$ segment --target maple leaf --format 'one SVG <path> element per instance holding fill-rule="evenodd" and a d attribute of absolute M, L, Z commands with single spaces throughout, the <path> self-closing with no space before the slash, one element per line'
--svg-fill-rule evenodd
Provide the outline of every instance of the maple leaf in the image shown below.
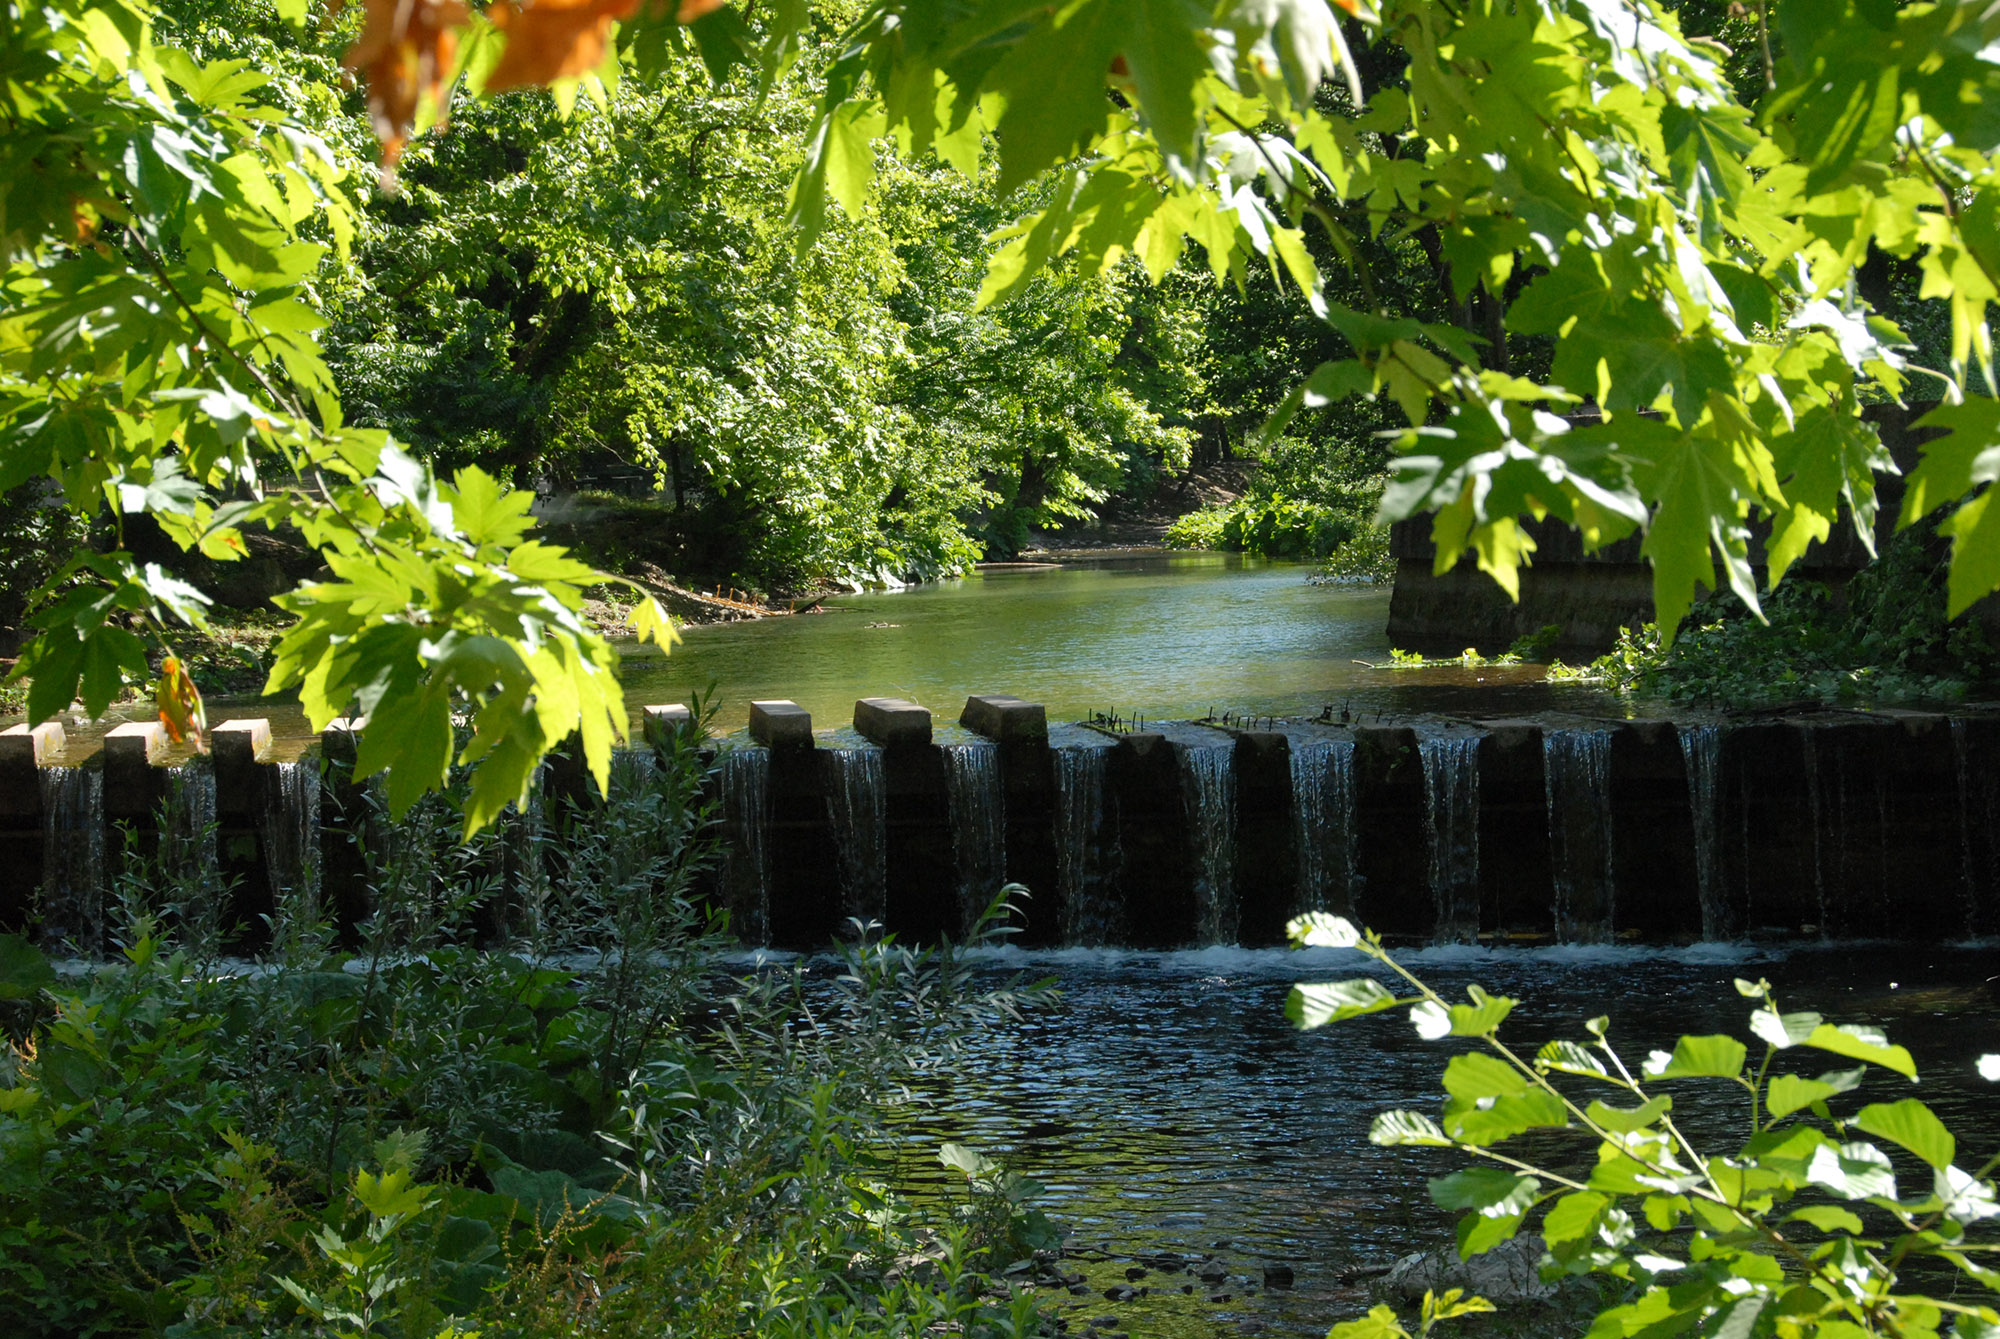
<path fill-rule="evenodd" d="M 442 104 L 446 79 L 455 62 L 458 31 L 468 20 L 469 12 L 462 0 L 366 0 L 364 29 L 343 60 L 346 67 L 363 73 L 367 84 L 367 103 L 371 122 L 381 144 L 385 165 L 392 166 L 398 159 L 421 100 L 427 97 Z"/>
<path fill-rule="evenodd" d="M 158 717 L 171 739 L 177 743 L 191 740 L 198 751 L 207 752 L 205 710 L 199 690 L 177 657 L 169 655 L 163 658 L 156 698 Z"/>
<path fill-rule="evenodd" d="M 728 0 L 681 0 L 677 13 L 677 21 L 683 25 L 690 24 L 707 14 L 723 7 Z"/>
<path fill-rule="evenodd" d="M 641 0 L 534 0 L 518 5 L 502 0 L 489 11 L 489 18 L 507 36 L 505 51 L 484 84 L 488 93 L 523 86 L 538 86 L 587 73 L 600 65 L 614 21 L 631 17 L 639 9 Z M 699 8 L 704 0 L 690 0 L 681 9 Z"/>

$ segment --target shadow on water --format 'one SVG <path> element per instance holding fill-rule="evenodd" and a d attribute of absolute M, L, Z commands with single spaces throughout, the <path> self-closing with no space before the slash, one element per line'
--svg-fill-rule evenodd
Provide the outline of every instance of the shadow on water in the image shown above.
<path fill-rule="evenodd" d="M 1073 1335 L 1102 1315 L 1136 1336 L 1320 1335 L 1373 1304 L 1357 1271 L 1451 1242 L 1451 1217 L 1429 1204 L 1424 1182 L 1465 1162 L 1447 1150 L 1374 1148 L 1366 1138 L 1374 1114 L 1398 1106 L 1435 1110 L 1448 1046 L 1419 1041 L 1399 1011 L 1300 1034 L 1282 1016 L 1291 982 L 1358 975 L 1366 964 L 1355 954 L 1214 949 L 1165 954 L 1077 950 L 997 954 L 993 968 L 1055 974 L 1067 997 L 1060 1011 L 984 1037 L 959 1080 L 903 1114 L 901 1181 L 944 1196 L 959 1189 L 931 1155 L 943 1139 L 968 1143 L 1048 1186 L 1044 1207 L 1069 1234 L 1073 1270 L 1086 1274 L 1088 1295 L 1057 1298 Z M 2000 1010 L 1981 982 L 1996 969 L 1991 949 L 1835 945 L 1775 953 L 1718 944 L 1674 951 L 1589 946 L 1525 951 L 1438 947 L 1404 958 L 1449 996 L 1473 981 L 1521 1000 L 1506 1033 L 1531 1051 L 1553 1036 L 1581 1037 L 1584 1019 L 1609 1012 L 1614 1042 L 1632 1065 L 1684 1032 L 1748 1034 L 1734 976 L 1770 977 L 1786 1009 L 1819 1009 L 1832 1020 L 1877 1022 L 1918 1058 L 1922 1097 L 1959 1133 L 1970 1166 L 2000 1146 L 2000 1105 L 1972 1069 L 1977 1054 L 2000 1049 Z M 1676 1113 L 1698 1138 L 1740 1143 L 1744 1110 L 1718 1082 L 1673 1084 Z M 1584 1141 L 1551 1135 L 1536 1155 L 1581 1171 L 1594 1151 Z M 1874 1070 L 1851 1104 L 1909 1096 L 1902 1079 Z M 1171 1261 L 1212 1258 L 1228 1266 L 1225 1281 L 1211 1285 Z M 1289 1265 L 1294 1287 L 1263 1287 L 1264 1264 Z M 1153 1290 L 1132 1302 L 1107 1301 L 1105 1290 L 1122 1285 Z"/>

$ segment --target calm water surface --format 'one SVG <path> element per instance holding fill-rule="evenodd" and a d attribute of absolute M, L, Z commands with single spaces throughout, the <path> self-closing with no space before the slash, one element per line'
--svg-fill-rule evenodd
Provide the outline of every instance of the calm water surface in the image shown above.
<path fill-rule="evenodd" d="M 1067 996 L 1060 1011 L 988 1034 L 936 1107 L 906 1115 L 903 1178 L 943 1195 L 957 1189 L 933 1158 L 940 1140 L 964 1141 L 1048 1185 L 1044 1206 L 1067 1232 L 1092 1294 L 1057 1297 L 1075 1335 L 1095 1316 L 1114 1316 L 1134 1336 L 1318 1335 L 1371 1305 L 1366 1282 L 1343 1274 L 1451 1242 L 1451 1217 L 1430 1206 L 1423 1183 L 1464 1163 L 1449 1151 L 1375 1148 L 1366 1138 L 1374 1114 L 1403 1105 L 1436 1112 L 1447 1045 L 1420 1042 L 1400 1011 L 1301 1034 L 1282 1018 L 1283 999 L 1292 981 L 1359 976 L 1366 962 L 1353 953 L 1214 950 L 1170 954 L 1064 951 L 1013 955 L 1012 964 L 1035 976 L 1053 972 Z M 1961 1137 L 1961 1166 L 1976 1167 L 2000 1146 L 2000 1090 L 1977 1079 L 1973 1058 L 2000 1049 L 2000 1010 L 1981 982 L 2000 968 L 1994 950 L 1843 946 L 1775 952 L 1709 944 L 1674 952 L 1602 947 L 1532 950 L 1424 949 L 1404 958 L 1449 996 L 1472 980 L 1521 1000 L 1506 1033 L 1531 1052 L 1551 1037 L 1583 1037 L 1583 1019 L 1610 1012 L 1613 1041 L 1632 1065 L 1683 1032 L 1729 1031 L 1745 1039 L 1748 1007 L 1731 986 L 1734 976 L 1770 977 L 1786 1009 L 1816 1008 L 1835 1021 L 1876 1021 L 1918 1058 L 1921 1088 L 1878 1069 L 1843 1109 L 1915 1094 L 1935 1107 Z M 1720 1083 L 1671 1084 L 1678 1117 L 1702 1134 L 1740 1140 L 1745 1115 Z M 1233 1277 L 1220 1288 L 1156 1268 L 1135 1283 L 1155 1290 L 1137 1301 L 1113 1304 L 1102 1295 L 1145 1258 L 1169 1253 L 1227 1261 Z M 1551 1135 L 1537 1154 L 1580 1171 L 1590 1146 Z M 1297 1277 L 1292 1290 L 1262 1289 L 1262 1264 L 1289 1263 Z M 1842 1066 L 1834 1057 L 1796 1052 L 1781 1067 L 1812 1073 Z"/>
<path fill-rule="evenodd" d="M 645 703 L 683 702 L 715 685 L 719 730 L 741 728 L 751 700 L 789 697 L 807 708 L 820 728 L 845 726 L 861 696 L 897 696 L 929 706 L 940 722 L 956 720 L 967 694 L 1008 693 L 1046 704 L 1053 720 L 1082 719 L 1095 710 L 1157 719 L 1200 717 L 1210 712 L 1314 715 L 1329 704 L 1356 712 L 1440 711 L 1502 715 L 1554 707 L 1624 715 L 1626 706 L 1585 688 L 1544 685 L 1540 667 L 1393 671 L 1368 668 L 1390 659 L 1386 625 L 1390 588 L 1308 586 L 1309 565 L 1195 552 L 1119 557 L 1035 570 L 998 570 L 896 592 L 839 597 L 822 613 L 687 628 L 671 656 L 629 645 L 622 675 L 634 728 Z M 270 720 L 280 759 L 296 756 L 313 738 L 295 703 L 248 697 L 211 702 L 210 720 L 262 715 Z M 72 764 L 96 751 L 103 731 L 125 719 L 151 719 L 148 708 L 116 709 L 98 724 L 66 720 Z"/>
<path fill-rule="evenodd" d="M 1054 719 L 1080 719 L 1095 711 L 1160 718 L 1202 717 L 1210 710 L 1260 714 L 1315 714 L 1329 703 L 1359 710 L 1528 710 L 1562 701 L 1597 702 L 1595 695 L 1543 686 L 1540 669 L 1380 671 L 1358 662 L 1386 663 L 1389 587 L 1308 586 L 1309 565 L 1205 553 L 1114 558 L 1041 570 L 1001 570 L 898 592 L 839 598 L 829 613 L 689 628 L 671 657 L 628 660 L 625 685 L 632 702 L 683 701 L 715 680 L 723 729 L 741 725 L 748 700 L 789 697 L 812 712 L 817 726 L 845 725 L 859 696 L 901 696 L 929 706 L 940 719 L 955 719 L 967 694 L 1000 692 L 1043 702 Z"/>

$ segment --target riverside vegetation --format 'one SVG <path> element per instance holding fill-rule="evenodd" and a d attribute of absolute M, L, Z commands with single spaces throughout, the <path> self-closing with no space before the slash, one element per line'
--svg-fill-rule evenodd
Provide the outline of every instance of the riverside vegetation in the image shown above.
<path fill-rule="evenodd" d="M 419 804 L 391 843 L 366 850 L 376 904 L 351 957 L 294 900 L 261 962 L 224 960 L 221 950 L 244 933 L 208 912 L 227 898 L 184 849 L 126 863 L 107 922 L 120 951 L 112 965 L 54 967 L 17 935 L 0 939 L 0 1310 L 23 1338 L 131 1335 L 487 1336 L 634 1335 L 919 1336 L 943 1327 L 996 1339 L 1040 1332 L 1033 1298 L 995 1282 L 1004 1267 L 1056 1242 L 1019 1181 L 964 1148 L 943 1152 L 968 1177 L 964 1204 L 918 1213 L 881 1184 L 888 1138 L 878 1116 L 920 1075 L 946 1068 L 967 1030 L 1048 1001 L 1044 987 L 973 988 L 961 953 L 866 937 L 844 948 L 838 971 L 775 968 L 732 980 L 718 963 L 727 930 L 689 901 L 688 883 L 709 855 L 696 754 L 681 747 L 654 769 L 618 769 L 613 803 L 567 812 L 538 836 L 521 821 L 460 846 L 462 787 Z M 1005 936 L 1005 895 L 979 923 L 975 939 Z M 484 948 L 502 902 L 511 909 L 511 938 Z"/>
<path fill-rule="evenodd" d="M 1327 913 L 1311 913 L 1289 927 L 1296 945 L 1356 949 L 1387 973 L 1295 987 L 1286 1012 L 1303 1029 L 1404 1007 L 1420 1038 L 1474 1043 L 1444 1066 L 1442 1114 L 1393 1109 L 1374 1117 L 1369 1139 L 1379 1146 L 1454 1149 L 1479 1161 L 1428 1183 L 1435 1203 L 1464 1213 L 1457 1227 L 1459 1256 L 1469 1258 L 1512 1240 L 1538 1210 L 1544 1280 L 1599 1277 L 1609 1300 L 1588 1330 L 1589 1339 L 1698 1333 L 1741 1339 L 1852 1339 L 1882 1335 L 1992 1339 L 2000 1330 L 2000 1240 L 1993 1237 L 2000 1152 L 1960 1164 L 1961 1144 L 1926 1105 L 1913 1097 L 1879 1100 L 1836 1116 L 1834 1108 L 1875 1076 L 1916 1083 L 1913 1058 L 1875 1027 L 1830 1022 L 1815 1012 L 1782 1012 L 1766 981 L 1737 980 L 1761 1054 L 1730 1035 L 1686 1036 L 1632 1069 L 1613 1044 L 1609 1017 L 1592 1018 L 1579 1038 L 1549 1040 L 1531 1055 L 1499 1034 L 1517 1002 L 1470 985 L 1465 1003 L 1447 1000 L 1390 956 L 1379 937 Z M 1705 1149 L 1677 1116 L 1673 1088 L 1692 1082 L 1738 1090 L 1748 1138 Z M 1494 1310 L 1490 1301 L 1455 1290 L 1425 1297 L 1418 1328 Z M 1335 1326 L 1329 1339 L 1409 1339 L 1401 1317 L 1380 1306 L 1365 1317 Z M 1811 1075 L 1789 1063 L 1814 1053 L 1853 1065 Z M 1555 1133 L 1572 1130 L 1595 1145 L 1578 1165 Z M 1979 1077 L 2000 1084 L 2000 1054 L 1976 1060 Z"/>

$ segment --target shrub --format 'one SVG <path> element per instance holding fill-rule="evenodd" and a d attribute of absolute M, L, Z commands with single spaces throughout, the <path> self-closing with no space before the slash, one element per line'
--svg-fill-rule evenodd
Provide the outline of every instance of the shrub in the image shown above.
<path fill-rule="evenodd" d="M 1589 1339 L 1702 1333 L 1737 1338 L 1852 1339 L 1879 1334 L 1990 1339 L 2000 1334 L 2000 1282 L 1990 1224 L 2000 1213 L 1992 1177 L 2000 1156 L 1963 1171 L 1956 1138 L 1916 1098 L 1878 1101 L 1836 1117 L 1833 1107 L 1877 1070 L 1916 1082 L 1911 1055 L 1873 1027 L 1830 1023 L 1814 1012 L 1782 1012 L 1766 981 L 1737 980 L 1761 1055 L 1732 1035 L 1682 1036 L 1672 1051 L 1654 1051 L 1634 1072 L 1611 1042 L 1609 1018 L 1589 1019 L 1582 1038 L 1549 1041 L 1529 1058 L 1499 1035 L 1516 1002 L 1471 985 L 1466 1002 L 1451 1003 L 1389 956 L 1379 936 L 1326 913 L 1312 913 L 1289 927 L 1296 944 L 1356 949 L 1388 970 L 1397 992 L 1374 976 L 1295 987 L 1286 1011 L 1302 1029 L 1404 1007 L 1421 1038 L 1464 1038 L 1476 1048 L 1451 1058 L 1442 1074 L 1446 1097 L 1439 1119 L 1411 1109 L 1377 1115 L 1369 1136 L 1375 1145 L 1453 1148 L 1483 1161 L 1429 1183 L 1441 1208 L 1465 1210 L 1456 1231 L 1461 1259 L 1508 1241 L 1539 1210 L 1545 1281 L 1597 1274 L 1617 1284 L 1623 1295 L 1595 1318 Z M 1675 1120 L 1672 1087 L 1689 1081 L 1739 1089 L 1751 1135 L 1732 1150 L 1707 1151 Z M 1329 1339 L 1387 1339 L 1407 1333 L 1393 1311 L 1378 1307 L 1369 1317 L 1335 1327 Z M 1910 1266 L 1931 1261 L 1974 1292 L 1936 1296 L 1910 1287 Z M 1554 1153 L 1549 1131 L 1577 1131 L 1596 1145 L 1581 1171 Z M 1426 1299 L 1421 1328 L 1484 1303 L 1450 1296 Z M 1854 1065 L 1812 1075 L 1783 1063 L 1816 1052 Z M 1981 1077 L 2000 1082 L 2000 1054 L 1978 1060 Z M 1525 1135 L 1533 1142 L 1510 1152 L 1500 1147 Z"/>

